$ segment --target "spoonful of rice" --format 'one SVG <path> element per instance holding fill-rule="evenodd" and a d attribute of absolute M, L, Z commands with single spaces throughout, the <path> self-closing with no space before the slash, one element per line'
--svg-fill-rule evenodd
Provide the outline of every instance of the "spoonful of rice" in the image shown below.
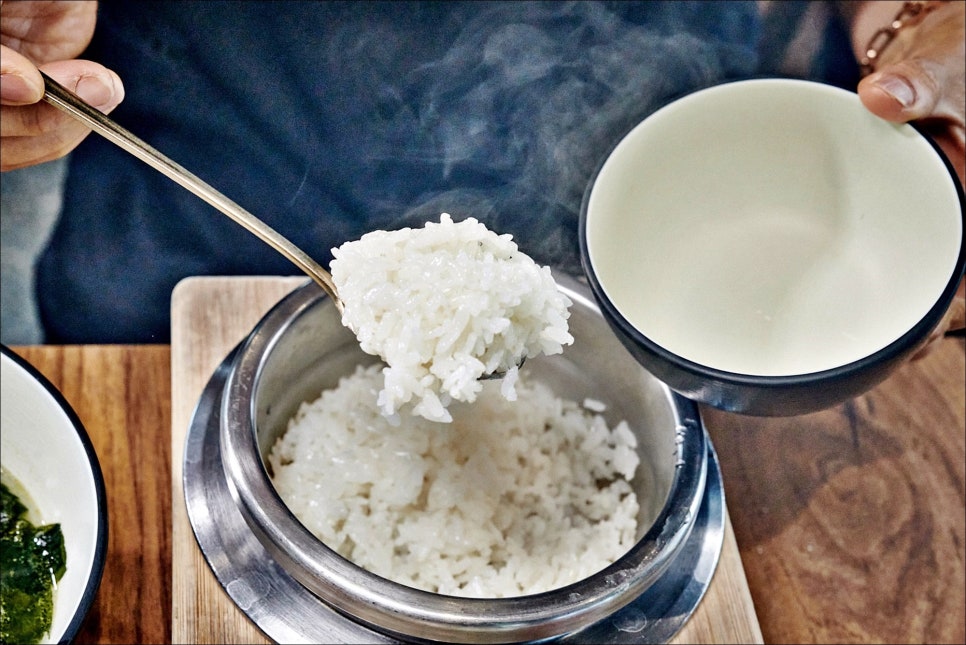
<path fill-rule="evenodd" d="M 448 214 L 442 214 L 438 223 L 430 222 L 423 228 L 372 232 L 332 250 L 331 274 L 285 237 L 184 168 L 42 73 L 46 88 L 44 99 L 199 197 L 277 250 L 316 282 L 330 298 L 342 317 L 342 323 L 356 335 L 364 352 L 380 356 L 387 365 L 378 403 L 384 415 L 391 418 L 405 408 L 432 421 L 448 422 L 452 419 L 446 407 L 453 401 L 473 402 L 487 379 L 498 377 L 503 397 L 514 401 L 517 372 L 524 359 L 541 354 L 557 354 L 574 341 L 568 330 L 570 300 L 557 288 L 549 267 L 541 267 L 517 248 L 510 235 L 497 235 L 472 217 L 456 223 Z"/>
<path fill-rule="evenodd" d="M 568 324 L 570 300 L 558 289 L 548 266 L 541 267 L 517 248 L 510 235 L 497 235 L 472 217 L 457 223 L 444 212 L 438 223 L 430 222 L 423 228 L 372 232 L 333 250 L 332 276 L 344 300 L 343 323 L 355 333 L 364 352 L 381 356 L 388 366 L 384 371 L 384 386 L 377 401 L 384 415 L 391 416 L 403 405 L 414 402 L 413 413 L 435 421 L 452 420 L 446 408 L 451 400 L 474 402 L 488 374 L 502 374 L 501 390 L 505 399 L 514 400 L 518 367 L 526 356 L 561 354 L 564 345 L 573 343 Z"/>

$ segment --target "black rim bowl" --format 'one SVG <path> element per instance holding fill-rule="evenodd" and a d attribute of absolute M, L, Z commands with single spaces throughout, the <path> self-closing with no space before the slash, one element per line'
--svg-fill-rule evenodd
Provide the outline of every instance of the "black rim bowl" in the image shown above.
<path fill-rule="evenodd" d="M 49 637 L 57 637 L 59 642 L 64 643 L 73 641 L 79 632 L 96 598 L 106 561 L 109 525 L 108 520 L 108 509 L 105 485 L 101 468 L 94 447 L 86 430 L 76 413 L 60 391 L 41 373 L 33 366 L 5 345 L 0 344 L 0 352 L 11 360 L 41 385 L 68 417 L 86 453 L 88 466 L 95 491 L 98 510 L 97 532 L 90 572 L 84 590 L 74 613 L 62 634 L 50 633 Z"/>
<path fill-rule="evenodd" d="M 921 347 L 932 330 L 939 324 L 955 295 L 966 268 L 966 199 L 954 168 L 937 144 L 917 127 L 916 130 L 935 151 L 947 170 L 957 193 L 962 224 L 958 257 L 954 269 L 936 302 L 916 324 L 897 339 L 872 354 L 842 366 L 806 374 L 783 376 L 758 376 L 739 374 L 703 365 L 677 355 L 650 339 L 625 318 L 610 299 L 597 277 L 591 261 L 587 237 L 589 201 L 599 174 L 615 149 L 634 128 L 619 139 L 597 167 L 583 195 L 579 220 L 579 242 L 582 266 L 595 297 L 607 322 L 623 344 L 639 363 L 674 390 L 695 401 L 728 411 L 755 416 L 791 416 L 823 410 L 861 395 L 882 381 Z"/>

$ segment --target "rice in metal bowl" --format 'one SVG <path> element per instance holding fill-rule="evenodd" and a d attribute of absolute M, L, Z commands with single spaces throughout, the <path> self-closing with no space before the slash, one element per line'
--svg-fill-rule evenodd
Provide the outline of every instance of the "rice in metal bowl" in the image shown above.
<path fill-rule="evenodd" d="M 485 382 L 474 402 L 453 404 L 451 424 L 441 424 L 408 415 L 395 427 L 381 414 L 375 398 L 381 384 L 380 366 L 360 367 L 316 400 L 303 403 L 268 456 L 275 487 L 287 506 L 311 532 L 342 556 L 376 574 L 412 587 L 453 596 L 491 598 L 527 595 L 561 587 L 596 573 L 624 554 L 637 540 L 638 501 L 630 482 L 639 463 L 636 436 L 623 420 L 610 429 L 600 413 L 556 396 L 547 385 L 522 375 L 516 386 L 517 400 L 511 403 L 502 396 L 498 382 Z"/>
<path fill-rule="evenodd" d="M 344 304 L 342 323 L 355 333 L 364 352 L 382 357 L 387 365 L 378 401 L 384 415 L 392 417 L 405 405 L 416 415 L 444 423 L 451 419 L 447 409 L 452 400 L 472 402 L 481 390 L 480 377 L 503 372 L 502 394 L 512 401 L 518 365 L 525 357 L 558 354 L 573 341 L 567 325 L 569 300 L 557 287 L 549 267 L 540 266 L 517 248 L 510 235 L 497 235 L 472 217 L 456 223 L 445 212 L 438 223 L 430 222 L 423 228 L 372 232 L 332 250 L 331 274 Z"/>
<path fill-rule="evenodd" d="M 572 584 L 540 594 L 500 598 L 468 598 L 428 592 L 395 582 L 352 563 L 320 540 L 290 510 L 270 478 L 269 454 L 302 403 L 338 386 L 339 379 L 352 374 L 358 365 L 371 366 L 379 361 L 359 348 L 357 337 L 341 323 L 341 312 L 316 284 L 308 283 L 282 300 L 259 322 L 231 360 L 216 410 L 221 458 L 233 504 L 261 546 L 217 561 L 257 557 L 261 568 L 292 580 L 321 601 L 320 610 L 346 617 L 348 626 L 374 630 L 357 642 L 391 639 L 416 642 L 479 643 L 541 641 L 608 624 L 625 608 L 636 616 L 635 602 L 646 590 L 657 589 L 679 558 L 692 558 L 691 529 L 699 527 L 710 458 L 709 447 L 696 405 L 673 392 L 640 366 L 607 327 L 589 289 L 577 278 L 554 272 L 560 289 L 573 303 L 567 324 L 576 341 L 560 355 L 529 358 L 521 370 L 521 380 L 536 379 L 549 386 L 557 396 L 601 409 L 611 429 L 625 419 L 636 439 L 639 462 L 631 484 L 640 507 L 634 545 L 611 565 Z M 237 575 L 221 568 L 226 585 L 239 592 L 238 602 L 251 603 L 250 586 L 228 585 Z M 290 614 L 301 606 L 278 596 L 279 613 Z M 236 536 L 230 526 L 216 526 L 234 545 Z M 715 530 L 714 547 L 701 558 L 720 550 L 720 531 Z M 706 558 L 695 580 L 708 573 Z M 319 634 L 328 632 L 312 615 Z M 642 633 L 621 632 L 625 639 Z M 196 493 L 207 494 L 202 481 Z M 208 523 L 207 512 L 195 515 Z M 314 640 L 332 640 L 331 634 Z"/>

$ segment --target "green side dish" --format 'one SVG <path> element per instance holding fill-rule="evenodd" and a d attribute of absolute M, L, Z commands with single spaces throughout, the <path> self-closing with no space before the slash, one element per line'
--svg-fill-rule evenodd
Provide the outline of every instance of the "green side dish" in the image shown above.
<path fill-rule="evenodd" d="M 35 526 L 27 519 L 28 507 L 4 484 L 0 484 L 2 507 L 0 511 L 0 643 L 39 643 L 50 629 L 53 612 L 53 595 L 55 586 L 66 570 L 66 552 L 60 524 Z"/>

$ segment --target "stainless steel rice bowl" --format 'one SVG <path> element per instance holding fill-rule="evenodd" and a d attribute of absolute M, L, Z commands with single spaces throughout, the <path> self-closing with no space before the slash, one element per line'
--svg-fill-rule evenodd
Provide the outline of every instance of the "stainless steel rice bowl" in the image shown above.
<path fill-rule="evenodd" d="M 675 559 L 691 532 L 704 491 L 708 460 L 708 444 L 695 404 L 678 395 L 642 368 L 612 334 L 586 286 L 568 277 L 556 275 L 558 285 L 573 302 L 569 327 L 576 341 L 562 355 L 529 359 L 524 369 L 553 388 L 555 395 L 580 402 L 591 397 L 608 405 L 604 415 L 611 426 L 625 418 L 636 434 L 641 462 L 633 483 L 640 504 L 639 539 L 629 552 L 604 570 L 569 586 L 538 594 L 500 599 L 470 599 L 431 593 L 395 583 L 352 564 L 313 536 L 288 509 L 273 487 L 265 463 L 271 448 L 302 401 L 316 398 L 323 388 L 333 387 L 360 364 L 370 364 L 379 360 L 362 352 L 353 334 L 341 325 L 335 306 L 311 283 L 287 296 L 264 317 L 236 352 L 221 398 L 220 448 L 228 485 L 242 513 L 263 546 L 289 575 L 342 614 L 382 633 L 402 638 L 454 642 L 515 642 L 553 638 L 590 626 L 631 602 L 658 580 Z"/>

